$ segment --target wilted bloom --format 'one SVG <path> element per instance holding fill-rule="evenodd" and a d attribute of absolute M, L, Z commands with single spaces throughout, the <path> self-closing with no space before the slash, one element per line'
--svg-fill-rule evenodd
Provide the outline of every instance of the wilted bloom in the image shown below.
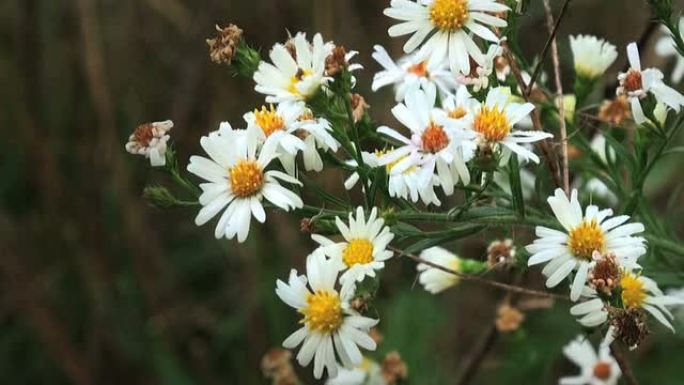
<path fill-rule="evenodd" d="M 382 363 L 382 375 L 387 385 L 394 385 L 408 378 L 408 367 L 397 351 L 392 351 L 386 355 Z"/>
<path fill-rule="evenodd" d="M 582 335 L 577 336 L 575 339 L 563 348 L 563 352 L 567 358 L 578 366 L 581 370 L 579 375 L 571 377 L 564 377 L 559 380 L 559 385 L 616 385 L 621 375 L 621 371 L 617 362 L 610 353 L 610 345 L 613 340 L 613 333 L 610 329 L 599 347 L 598 352 L 595 351 L 591 343 Z"/>
<path fill-rule="evenodd" d="M 376 45 L 372 56 L 384 69 L 374 75 L 372 86 L 372 90 L 375 91 L 388 85 L 394 85 L 395 91 L 395 99 L 398 103 L 404 101 L 407 90 L 419 87 L 428 92 L 434 92 L 435 87 L 441 95 L 447 95 L 453 92 L 459 86 L 448 68 L 448 64 L 446 60 L 439 62 L 422 56 L 418 53 L 408 55 L 401 59 L 396 63 L 393 61 L 382 46 Z"/>
<path fill-rule="evenodd" d="M 548 198 L 548 203 L 564 230 L 560 231 L 537 225 L 535 233 L 538 237 L 533 244 L 527 246 L 527 251 L 532 254 L 528 261 L 529 266 L 549 262 L 541 272 L 547 277 L 546 287 L 555 287 L 577 269 L 572 285 L 570 297 L 574 302 L 578 299 L 586 282 L 594 251 L 615 253 L 621 267 L 629 270 L 638 267 L 637 258 L 646 252 L 645 239 L 633 235 L 644 231 L 644 226 L 640 223 L 626 223 L 630 218 L 626 215 L 611 217 L 612 209 L 599 210 L 598 206 L 588 205 L 584 214 L 577 197 L 577 190 L 573 190 L 569 199 L 561 189 L 556 189 L 554 196 Z"/>
<path fill-rule="evenodd" d="M 594 251 L 592 258 L 594 262 L 589 271 L 588 279 L 588 283 L 591 288 L 606 295 L 610 295 L 615 288 L 619 286 L 622 274 L 617 257 L 612 253 L 608 253 L 602 254 L 598 251 Z"/>
<path fill-rule="evenodd" d="M 514 307 L 508 304 L 503 304 L 505 305 L 500 306 L 497 313 L 497 318 L 495 324 L 498 331 L 502 333 L 509 333 L 519 329 L 520 326 L 525 319 L 525 315 L 521 311 Z"/>
<path fill-rule="evenodd" d="M 394 237 L 388 226 L 384 226 L 384 219 L 377 217 L 377 208 L 373 207 L 367 221 L 363 208 L 358 206 L 355 217 L 351 212 L 348 218 L 348 225 L 336 216 L 336 225 L 344 240 L 339 243 L 317 234 L 312 234 L 312 239 L 321 245 L 321 250 L 336 263 L 337 268 L 344 272 L 340 278 L 343 296 L 354 292 L 356 283 L 360 282 L 366 277 L 376 277 L 376 271 L 384 268 L 385 262 L 393 256 L 393 252 L 386 248 Z"/>
<path fill-rule="evenodd" d="M 673 319 L 672 314 L 667 310 L 667 306 L 684 305 L 684 299 L 666 295 L 659 289 L 655 281 L 647 277 L 629 272 L 624 272 L 620 280 L 621 296 L 623 306 L 627 309 L 643 309 L 652 315 L 661 323 L 674 333 L 674 329 L 667 318 Z"/>
<path fill-rule="evenodd" d="M 368 334 L 371 327 L 375 326 L 378 321 L 359 315 L 349 307 L 349 297 L 341 296 L 335 288 L 338 272 L 338 267 L 335 261 L 326 259 L 322 251 L 318 250 L 308 256 L 306 264 L 306 275 L 297 275 L 296 269 L 291 270 L 288 282 L 277 281 L 276 294 L 288 305 L 295 309 L 303 316 L 302 327 L 290 335 L 283 343 L 284 347 L 290 349 L 302 345 L 296 357 L 299 364 L 305 366 L 314 360 L 314 377 L 320 379 L 325 368 L 330 378 L 337 376 L 339 365 L 336 356 L 342 361 L 342 367 L 353 368 L 361 365 L 363 358 L 359 347 L 369 350 L 375 350 L 376 344 Z"/>
<path fill-rule="evenodd" d="M 326 81 L 325 77 L 326 59 L 334 47 L 333 43 L 324 43 L 321 34 L 316 34 L 313 39 L 313 44 L 309 43 L 304 33 L 298 33 L 291 39 L 291 44 L 294 48 L 293 53 L 283 44 L 275 44 L 270 53 L 270 58 L 273 64 L 261 62 L 257 70 L 254 74 L 255 90 L 260 93 L 265 94 L 267 103 L 277 103 L 288 101 L 306 100 L 316 93 Z"/>
<path fill-rule="evenodd" d="M 478 46 L 474 41 L 472 35 L 476 35 L 489 42 L 498 43 L 499 39 L 490 28 L 494 27 L 501 28 L 507 25 L 506 21 L 491 14 L 509 11 L 507 5 L 491 0 L 391 0 L 390 7 L 384 10 L 384 14 L 401 22 L 389 28 L 388 32 L 390 36 L 412 35 L 404 46 L 404 51 L 408 53 L 412 52 L 424 42 L 420 52 L 432 55 L 430 60 L 441 61 L 448 58 L 452 73 L 470 74 L 470 56 L 478 64 L 484 64 L 483 54 Z"/>
<path fill-rule="evenodd" d="M 638 347 L 641 343 L 650 333 L 647 323 L 647 317 L 644 309 L 634 308 L 627 309 L 611 309 L 611 317 L 610 321 L 613 331 L 613 335 L 617 340 L 621 341 L 631 349 Z"/>
<path fill-rule="evenodd" d="M 670 34 L 670 30 L 663 26 L 661 29 L 663 33 L 667 34 L 667 35 L 660 37 L 656 43 L 655 50 L 658 55 L 666 57 L 673 56 L 676 58 L 676 62 L 671 74 L 671 81 L 674 83 L 679 83 L 684 76 L 684 57 L 678 52 L 673 38 Z M 684 35 L 681 35 L 684 31 L 684 17 L 680 17 L 678 26 L 680 34 L 683 39 Z"/>
<path fill-rule="evenodd" d="M 575 71 L 578 76 L 590 79 L 595 79 L 603 75 L 608 68 L 612 65 L 618 56 L 616 47 L 603 39 L 588 35 L 578 35 L 576 36 L 570 36 L 570 46 L 573 54 Z"/>
<path fill-rule="evenodd" d="M 510 264 L 515 262 L 516 250 L 511 239 L 503 239 L 491 242 L 487 248 L 487 263 L 490 268 L 503 264 Z"/>
<path fill-rule="evenodd" d="M 684 96 L 680 93 L 672 88 L 664 84 L 662 80 L 664 76 L 662 72 L 655 68 L 649 68 L 642 71 L 638 49 L 636 43 L 630 43 L 627 47 L 627 51 L 630 67 L 626 73 L 621 73 L 618 77 L 620 85 L 617 90 L 617 95 L 626 95 L 631 105 L 632 114 L 636 123 L 639 125 L 647 121 L 640 103 L 640 99 L 645 98 L 649 92 L 655 97 L 657 101 L 665 104 L 677 112 L 684 103 Z"/>
<path fill-rule="evenodd" d="M 169 120 L 164 121 L 141 124 L 135 130 L 129 137 L 129 139 L 125 146 L 126 150 L 132 154 L 142 155 L 150 159 L 150 162 L 153 167 L 166 165 L 166 159 L 165 155 L 167 148 L 167 143 L 170 137 L 168 133 L 173 126 L 173 122 Z"/>
<path fill-rule="evenodd" d="M 252 216 L 262 223 L 267 219 L 262 202 L 264 198 L 274 205 L 286 211 L 304 206 L 301 197 L 280 185 L 279 180 L 290 184 L 301 185 L 299 181 L 280 171 L 266 169 L 277 155 L 275 142 L 267 142 L 257 154 L 258 142 L 254 131 L 233 130 L 225 123 L 223 129 L 201 138 L 200 144 L 210 158 L 199 156 L 191 156 L 187 170 L 208 182 L 199 185 L 203 192 L 199 199 L 202 208 L 194 221 L 199 226 L 205 224 L 227 206 L 219 220 L 215 232 L 216 239 L 225 236 L 230 239 L 237 235 L 238 242 L 243 242 L 248 236 Z"/>
<path fill-rule="evenodd" d="M 611 124 L 613 126 L 621 126 L 625 120 L 631 118 L 630 106 L 629 101 L 625 95 L 618 95 L 614 100 L 605 100 L 602 104 L 599 110 L 598 117 L 601 121 Z"/>
<path fill-rule="evenodd" d="M 238 45 L 241 39 L 243 32 L 240 28 L 233 24 L 229 24 L 227 28 L 222 28 L 216 25 L 217 37 L 212 39 L 207 39 L 206 41 L 209 46 L 211 60 L 218 64 L 225 63 L 230 64 L 236 53 Z"/>

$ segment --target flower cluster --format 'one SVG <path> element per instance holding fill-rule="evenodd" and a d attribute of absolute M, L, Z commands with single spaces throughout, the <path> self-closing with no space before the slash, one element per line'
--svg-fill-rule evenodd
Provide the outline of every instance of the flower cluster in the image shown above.
<path fill-rule="evenodd" d="M 369 89 L 394 88 L 390 123 L 375 123 L 353 73 L 364 67 L 351 61 L 357 55 L 315 33 L 311 40 L 302 32 L 272 46 L 265 61 L 245 41 L 242 30 L 232 25 L 209 42 L 211 59 L 253 79 L 255 92 L 264 95 L 264 104 L 248 109 L 236 129 L 228 121 L 199 139 L 205 156 L 191 156 L 186 170 L 202 180 L 197 186 L 182 175 L 173 151 L 167 151 L 171 121 L 142 125 L 130 136 L 127 151 L 148 157 L 154 166 L 163 166 L 191 198 L 182 201 L 160 185 L 145 191 L 162 206 L 199 206 L 195 221 L 199 227 L 217 217 L 214 236 L 246 242 L 253 218 L 264 224 L 267 210 L 280 210 L 304 217 L 300 227 L 316 244 L 305 260 L 305 274 L 292 269 L 286 280 L 276 280 L 276 295 L 299 314 L 301 326 L 282 343 L 286 349 L 298 349 L 295 359 L 302 367 L 313 363 L 313 376 L 320 380 L 326 371 L 328 384 L 391 384 L 405 380 L 409 372 L 400 357 L 388 354 L 382 366 L 368 356 L 377 346 L 374 328 L 380 321 L 373 304 L 383 270 L 398 254 L 415 260 L 417 280 L 431 294 L 441 293 L 468 278 L 517 293 L 568 299 L 576 303 L 569 312 L 586 328 L 602 327 L 606 334 L 597 354 L 584 336 L 579 336 L 562 351 L 582 369 L 579 376 L 561 379 L 560 384 L 615 384 L 621 372 L 608 347 L 617 340 L 633 348 L 647 336 L 647 313 L 672 330 L 670 307 L 684 303 L 681 297 L 663 294 L 655 280 L 643 274 L 653 267 L 651 239 L 657 239 L 661 251 L 676 254 L 682 251 L 646 204 L 644 184 L 650 170 L 676 135 L 682 119 L 667 119 L 670 111 L 679 115 L 684 96 L 664 83 L 664 74 L 656 68 L 642 69 L 637 44 L 627 45 L 628 70 L 617 77 L 614 100 L 594 100 L 600 80 L 618 58 L 617 48 L 603 39 L 583 34 L 569 37 L 575 71 L 573 94 L 551 96 L 540 70 L 544 57 L 532 67 L 509 48 L 508 20 L 518 17 L 503 2 L 491 0 L 391 0 L 384 14 L 400 22 L 389 29 L 389 36 L 410 35 L 404 46 L 405 56 L 395 60 L 378 44 L 371 55 L 380 66 Z M 567 287 L 568 294 L 550 294 L 492 280 L 485 274 L 525 269 L 540 264 L 547 288 Z M 513 333 L 525 326 L 525 307 L 510 295 L 499 305 L 494 325 L 500 333 Z M 443 245 L 482 232 L 491 242 L 477 259 L 461 258 Z M 297 379 L 287 353 L 277 349 L 262 365 L 268 378 Z M 336 188 L 324 188 L 313 181 L 314 172 L 331 172 L 337 168 L 348 178 Z M 663 53 L 684 52 L 682 36 L 672 34 L 677 50 L 658 49 Z M 522 242 L 533 235 L 523 227 L 534 228 L 535 239 L 524 248 Z M 551 210 L 537 206 L 546 199 Z M 593 203 L 582 206 L 581 196 Z M 683 71 L 679 62 L 673 76 Z"/>

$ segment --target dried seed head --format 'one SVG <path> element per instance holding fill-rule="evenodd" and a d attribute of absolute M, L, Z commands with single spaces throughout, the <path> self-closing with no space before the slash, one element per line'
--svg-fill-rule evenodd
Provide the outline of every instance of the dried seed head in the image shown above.
<path fill-rule="evenodd" d="M 516 308 L 511 306 L 508 304 L 504 304 L 499 308 L 497 318 L 495 324 L 498 331 L 502 333 L 507 333 L 512 332 L 518 329 L 524 320 L 526 315 Z"/>
<path fill-rule="evenodd" d="M 305 234 L 312 234 L 314 230 L 314 221 L 310 218 L 302 218 L 300 222 L 300 232 L 304 233 Z"/>
<path fill-rule="evenodd" d="M 352 112 L 353 118 L 355 123 L 358 123 L 362 118 L 364 114 L 370 107 L 366 102 L 364 98 L 359 93 L 355 93 L 351 95 L 351 102 Z"/>
<path fill-rule="evenodd" d="M 399 381 L 404 380 L 408 377 L 408 369 L 406 364 L 401 358 L 400 354 L 396 351 L 392 351 L 386 355 L 383 361 L 382 366 L 382 375 L 385 380 L 387 385 L 393 385 L 398 383 Z"/>
<path fill-rule="evenodd" d="M 627 345 L 631 349 L 635 348 L 648 336 L 649 332 L 646 321 L 647 319 L 645 312 L 639 308 L 623 309 L 614 308 L 609 310 L 610 322 L 614 329 L 614 337 Z"/>
<path fill-rule="evenodd" d="M 608 100 L 604 101 L 600 108 L 598 115 L 599 119 L 614 126 L 619 126 L 627 119 L 631 118 L 631 112 L 629 103 L 627 99 L 624 95 L 621 95 L 612 100 Z"/>
<path fill-rule="evenodd" d="M 347 66 L 346 55 L 346 51 L 344 46 L 335 46 L 332 51 L 328 56 L 325 61 L 325 69 L 327 76 L 333 77 L 340 73 L 342 69 Z"/>
<path fill-rule="evenodd" d="M 291 353 L 287 350 L 279 348 L 271 348 L 263 357 L 261 363 L 261 369 L 264 376 L 269 379 L 273 385 L 295 385 L 300 383 L 300 382 L 291 364 Z"/>
<path fill-rule="evenodd" d="M 369 336 L 375 341 L 376 345 L 380 345 L 383 341 L 384 339 L 384 335 L 376 328 L 372 328 L 369 333 Z"/>
<path fill-rule="evenodd" d="M 238 45 L 241 39 L 243 32 L 240 28 L 233 24 L 229 24 L 227 28 L 222 28 L 216 25 L 217 34 L 216 38 L 205 40 L 209 46 L 210 59 L 217 64 L 227 63 L 225 64 L 230 64 L 236 53 Z"/>
<path fill-rule="evenodd" d="M 591 287 L 598 291 L 608 295 L 619 285 L 621 274 L 619 264 L 615 255 L 612 253 L 601 254 L 595 250 L 591 258 L 596 262 L 589 273 L 588 280 Z"/>
<path fill-rule="evenodd" d="M 487 264 L 490 269 L 498 266 L 515 264 L 515 254 L 516 252 L 511 239 L 495 240 L 487 247 Z"/>

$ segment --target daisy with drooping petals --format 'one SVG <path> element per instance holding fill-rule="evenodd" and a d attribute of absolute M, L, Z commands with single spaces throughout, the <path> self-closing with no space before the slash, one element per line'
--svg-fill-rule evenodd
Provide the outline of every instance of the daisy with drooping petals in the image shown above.
<path fill-rule="evenodd" d="M 663 103 L 677 112 L 684 103 L 684 96 L 674 89 L 664 84 L 662 80 L 664 76 L 662 72 L 655 68 L 650 68 L 642 70 L 638 50 L 636 43 L 630 43 L 627 47 L 627 51 L 630 67 L 626 73 L 622 73 L 618 76 L 619 86 L 617 89 L 617 96 L 624 95 L 629 99 L 634 120 L 637 124 L 641 124 L 647 121 L 639 100 L 646 97 L 649 92 L 655 97 L 657 101 Z"/>
<path fill-rule="evenodd" d="M 305 170 L 320 172 L 323 168 L 323 162 L 321 157 L 319 151 L 325 152 L 330 150 L 336 152 L 341 144 L 331 135 L 332 128 L 329 122 L 325 118 L 314 117 L 310 110 L 306 109 L 299 118 L 299 129 L 296 134 L 303 137 L 305 147 L 303 151 L 303 161 Z"/>
<path fill-rule="evenodd" d="M 419 273 L 419 283 L 429 292 L 433 294 L 439 293 L 457 284 L 459 280 L 458 276 L 433 267 L 420 262 L 417 266 Z M 435 246 L 422 251 L 420 255 L 421 259 L 450 269 L 459 272 L 461 271 L 461 259 L 454 254 L 443 248 Z"/>
<path fill-rule="evenodd" d="M 539 157 L 521 144 L 530 143 L 553 137 L 550 133 L 540 131 L 514 130 L 514 126 L 528 116 L 535 107 L 530 103 L 523 104 L 512 102 L 508 88 L 502 87 L 497 87 L 489 90 L 484 104 L 474 103 L 470 112 L 467 116 L 467 124 L 476 134 L 478 144 L 482 146 L 490 146 L 496 151 L 500 145 L 524 159 L 539 163 Z"/>
<path fill-rule="evenodd" d="M 389 28 L 388 32 L 391 37 L 412 34 L 404 46 L 405 53 L 411 53 L 425 41 L 420 52 L 430 55 L 432 60 L 440 62 L 447 57 L 453 74 L 459 72 L 465 74 L 470 73 L 470 57 L 481 66 L 484 62 L 484 56 L 470 34 L 474 34 L 485 40 L 495 43 L 499 43 L 499 38 L 489 28 L 494 27 L 503 27 L 507 25 L 506 21 L 491 14 L 505 12 L 509 10 L 507 6 L 492 0 L 391 0 L 390 7 L 384 10 L 384 14 L 401 22 Z"/>
<path fill-rule="evenodd" d="M 671 34 L 668 28 L 662 25 L 661 31 L 667 35 L 660 37 L 655 46 L 655 50 L 658 55 L 665 57 L 674 56 L 676 59 L 675 65 L 671 74 L 671 81 L 674 83 L 679 83 L 684 76 L 684 57 L 677 51 L 675 43 Z M 678 22 L 680 34 L 684 34 L 684 17 L 680 17 L 679 22 Z"/>
<path fill-rule="evenodd" d="M 170 119 L 165 121 L 156 122 L 139 125 L 130 137 L 124 148 L 132 154 L 142 155 L 150 159 L 151 166 L 156 167 L 166 165 L 166 157 L 167 143 L 170 137 L 167 132 L 173 127 L 173 123 Z"/>
<path fill-rule="evenodd" d="M 202 191 L 199 201 L 202 207 L 194 222 L 199 226 L 206 223 L 227 206 L 219 220 L 215 232 L 216 239 L 225 236 L 230 239 L 237 235 L 238 242 L 243 242 L 248 236 L 252 216 L 262 223 L 267 219 L 261 202 L 264 198 L 274 205 L 286 211 L 304 206 L 299 196 L 280 185 L 279 180 L 291 184 L 302 185 L 299 181 L 284 173 L 276 170 L 265 170 L 277 155 L 274 142 L 266 142 L 257 155 L 258 142 L 254 131 L 232 131 L 229 126 L 224 125 L 223 129 L 201 138 L 201 145 L 210 158 L 199 156 L 191 156 L 187 170 L 209 182 L 200 184 Z"/>
<path fill-rule="evenodd" d="M 382 46 L 376 45 L 375 50 L 372 56 L 384 69 L 374 75 L 372 86 L 372 90 L 375 91 L 388 85 L 395 85 L 395 101 L 402 102 L 408 89 L 419 87 L 426 91 L 435 88 L 439 91 L 441 95 L 447 95 L 453 92 L 458 86 L 453 76 L 449 70 L 446 61 L 439 62 L 422 57 L 418 53 L 407 56 L 395 63 Z"/>
<path fill-rule="evenodd" d="M 640 223 L 626 223 L 630 218 L 626 215 L 611 217 L 612 209 L 599 210 L 598 206 L 588 205 L 584 214 L 577 197 L 577 190 L 572 190 L 570 200 L 561 189 L 556 189 L 554 195 L 547 200 L 555 216 L 565 231 L 556 230 L 541 226 L 536 227 L 535 232 L 538 237 L 533 244 L 527 246 L 526 250 L 532 254 L 528 261 L 529 266 L 548 262 L 542 272 L 547 278 L 546 287 L 554 287 L 570 275 L 572 271 L 577 270 L 571 288 L 570 298 L 574 301 L 578 299 L 586 282 L 594 251 L 601 253 L 613 253 L 623 269 L 631 270 L 638 267 L 637 258 L 646 252 L 644 237 L 633 236 L 644 231 L 644 226 Z"/>
<path fill-rule="evenodd" d="M 483 63 L 478 65 L 476 68 L 471 68 L 471 72 L 467 74 L 461 74 L 457 76 L 457 80 L 464 85 L 472 86 L 474 92 L 478 92 L 482 89 L 485 89 L 489 87 L 489 77 L 494 71 L 497 59 L 502 55 L 503 49 L 498 45 L 494 44 L 489 46 L 488 50 L 484 57 Z M 502 80 L 506 80 L 504 75 Z"/>
<path fill-rule="evenodd" d="M 276 294 L 287 304 L 303 315 L 302 327 L 290 335 L 283 343 L 284 348 L 293 349 L 302 344 L 296 358 L 299 364 L 305 366 L 314 360 L 314 376 L 319 380 L 325 368 L 330 378 L 337 377 L 339 364 L 336 357 L 340 359 L 343 366 L 349 368 L 357 367 L 362 363 L 363 357 L 359 347 L 369 350 L 375 350 L 376 344 L 368 334 L 370 328 L 376 325 L 378 321 L 359 315 L 349 307 L 349 297 L 341 296 L 335 288 L 339 270 L 336 262 L 328 259 L 318 250 L 308 256 L 306 264 L 306 276 L 297 274 L 296 270 L 291 270 L 288 282 L 277 281 Z"/>
<path fill-rule="evenodd" d="M 618 56 L 617 51 L 615 46 L 604 40 L 591 35 L 579 35 L 575 36 L 570 36 L 570 45 L 574 60 L 574 67 L 577 75 L 589 79 L 595 79 L 604 74 L 607 69 L 611 66 Z"/>
<path fill-rule="evenodd" d="M 597 352 L 594 349 L 590 342 L 582 335 L 577 336 L 575 339 L 563 348 L 563 352 L 567 358 L 578 366 L 581 371 L 579 375 L 571 377 L 564 377 L 559 380 L 559 385 L 616 385 L 621 375 L 621 371 L 617 362 L 611 354 L 610 345 L 613 340 L 613 330 L 609 329 Z"/>
<path fill-rule="evenodd" d="M 319 33 L 314 36 L 312 45 L 308 42 L 304 33 L 297 33 L 291 40 L 291 44 L 294 48 L 291 53 L 284 44 L 275 44 L 270 53 L 270 58 L 273 64 L 261 62 L 253 78 L 256 83 L 255 90 L 260 93 L 265 94 L 267 103 L 276 103 L 292 101 L 306 100 L 317 92 L 326 81 L 325 76 L 325 60 L 335 46 L 331 43 L 325 43 Z"/>
<path fill-rule="evenodd" d="M 392 110 L 393 115 L 405 126 L 411 131 L 411 138 L 407 138 L 395 130 L 385 126 L 378 128 L 378 132 L 386 135 L 402 143 L 402 146 L 380 157 L 379 164 L 384 165 L 394 164 L 391 170 L 391 174 L 399 174 L 413 167 L 419 169 L 418 186 L 419 190 L 431 185 L 435 171 L 441 187 L 448 196 L 454 192 L 454 185 L 460 180 L 465 184 L 470 183 L 470 175 L 466 163 L 471 152 L 466 150 L 470 148 L 470 141 L 473 137 L 472 133 L 462 128 L 456 118 L 452 117 L 449 112 L 435 107 L 435 93 L 429 94 L 421 90 L 414 89 L 408 92 L 405 103 L 397 104 Z"/>
<path fill-rule="evenodd" d="M 360 282 L 366 277 L 376 277 L 375 271 L 383 269 L 386 261 L 393 256 L 393 252 L 386 248 L 394 237 L 389 228 L 384 225 L 384 219 L 377 217 L 377 208 L 373 207 L 367 221 L 362 207 L 357 207 L 356 216 L 349 212 L 348 225 L 344 224 L 340 218 L 336 216 L 336 226 L 345 240 L 341 242 L 336 242 L 317 234 L 312 234 L 312 239 L 321 245 L 322 251 L 334 261 L 340 271 L 345 270 L 340 277 L 343 296 L 355 292 L 356 282 Z"/>
<path fill-rule="evenodd" d="M 295 103 L 280 103 L 277 108 L 272 105 L 268 107 L 264 106 L 251 112 L 246 113 L 243 117 L 247 125 L 247 130 L 254 130 L 257 140 L 262 144 L 268 140 L 276 143 L 276 148 L 279 153 L 278 157 L 286 172 L 291 175 L 295 175 L 295 158 L 297 153 L 304 150 L 306 146 L 302 139 L 297 136 L 296 131 L 300 128 L 299 119 L 304 110 L 304 104 L 297 102 Z"/>

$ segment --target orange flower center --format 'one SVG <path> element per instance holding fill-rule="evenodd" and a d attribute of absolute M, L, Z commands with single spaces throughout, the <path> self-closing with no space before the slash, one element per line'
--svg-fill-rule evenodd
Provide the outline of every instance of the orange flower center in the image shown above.
<path fill-rule="evenodd" d="M 642 79 L 641 72 L 633 69 L 630 69 L 627 73 L 624 79 L 623 84 L 624 89 L 629 92 L 637 91 L 642 89 Z"/>
<path fill-rule="evenodd" d="M 465 109 L 461 107 L 457 107 L 456 109 L 450 110 L 447 111 L 448 116 L 453 119 L 459 119 L 465 116 L 467 112 L 466 111 Z"/>
<path fill-rule="evenodd" d="M 427 61 L 423 61 L 421 62 L 413 65 L 408 68 L 407 71 L 414 74 L 419 77 L 427 77 L 428 73 L 427 66 Z"/>
<path fill-rule="evenodd" d="M 593 376 L 601 380 L 607 380 L 610 378 L 611 374 L 611 365 L 605 362 L 598 362 L 595 366 L 593 370 Z"/>
<path fill-rule="evenodd" d="M 263 171 L 255 160 L 239 160 L 234 166 L 229 169 L 231 188 L 232 191 L 235 196 L 241 198 L 252 196 L 260 191 L 264 183 L 264 176 Z"/>
<path fill-rule="evenodd" d="M 135 141 L 144 146 L 147 146 L 154 136 L 154 128 L 152 123 L 145 123 L 147 124 L 142 124 L 137 127 L 134 132 L 134 137 Z"/>
<path fill-rule="evenodd" d="M 421 136 L 422 146 L 423 151 L 431 153 L 436 153 L 445 148 L 449 143 L 449 139 L 443 127 L 434 123 L 435 122 L 430 122 L 429 126 L 424 130 Z"/>
<path fill-rule="evenodd" d="M 268 110 L 266 106 L 262 106 L 261 110 L 256 109 L 254 112 L 256 124 L 259 126 L 267 137 L 275 132 L 284 130 L 285 126 L 284 120 L 282 118 L 276 111 L 276 110 L 272 104 Z"/>

